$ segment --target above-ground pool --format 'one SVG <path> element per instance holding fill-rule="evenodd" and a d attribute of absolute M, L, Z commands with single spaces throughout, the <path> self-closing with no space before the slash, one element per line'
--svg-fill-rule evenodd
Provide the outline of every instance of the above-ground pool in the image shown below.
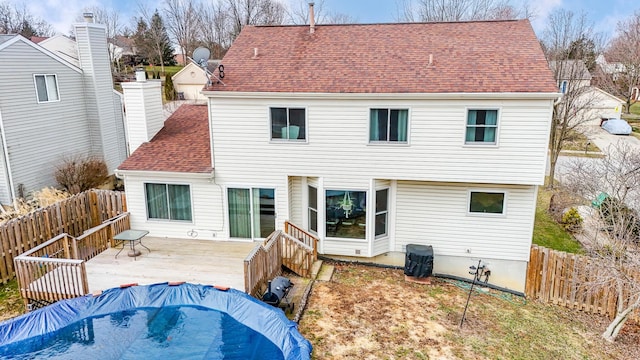
<path fill-rule="evenodd" d="M 183 284 L 175 286 L 158 284 L 154 285 L 111 289 L 95 297 L 90 295 L 60 302 L 0 324 L 0 358 L 25 359 L 43 358 L 50 359 L 252 359 L 294 360 L 310 358 L 311 344 L 299 334 L 295 323 L 287 319 L 281 310 L 265 304 L 241 292 L 231 289 L 222 291 L 210 286 Z"/>

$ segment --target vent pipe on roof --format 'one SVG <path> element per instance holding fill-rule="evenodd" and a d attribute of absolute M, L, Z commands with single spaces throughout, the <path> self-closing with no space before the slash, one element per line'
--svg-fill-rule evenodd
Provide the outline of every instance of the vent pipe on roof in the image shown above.
<path fill-rule="evenodd" d="M 314 8 L 314 4 L 315 3 L 311 2 L 309 4 L 309 18 L 310 28 L 310 32 L 312 35 L 315 31 L 315 21 Z"/>
<path fill-rule="evenodd" d="M 84 22 L 89 23 L 93 23 L 94 21 L 94 14 L 91 12 L 87 12 L 83 13 Z"/>
<path fill-rule="evenodd" d="M 433 54 L 430 54 L 429 57 L 429 61 L 428 65 L 432 65 L 433 63 Z"/>

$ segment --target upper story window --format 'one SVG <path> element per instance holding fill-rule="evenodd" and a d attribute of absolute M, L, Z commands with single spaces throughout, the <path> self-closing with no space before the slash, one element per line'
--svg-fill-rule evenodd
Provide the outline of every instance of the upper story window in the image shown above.
<path fill-rule="evenodd" d="M 407 143 L 408 133 L 408 109 L 370 109 L 370 142 L 406 143 Z"/>
<path fill-rule="evenodd" d="M 465 143 L 468 144 L 496 144 L 497 136 L 497 126 L 498 110 L 468 110 L 468 115 L 467 119 Z"/>
<path fill-rule="evenodd" d="M 59 101 L 59 95 L 57 82 L 57 78 L 55 74 L 44 74 L 42 75 L 34 75 L 35 84 L 38 102 L 39 103 L 48 102 Z"/>
<path fill-rule="evenodd" d="M 304 108 L 281 108 L 271 107 L 270 112 L 271 140 L 288 140 L 293 141 L 306 140 L 306 112 Z"/>
<path fill-rule="evenodd" d="M 469 209 L 469 213 L 496 214 L 504 214 L 505 208 L 505 192 L 487 192 L 471 191 L 470 194 Z"/>
<path fill-rule="evenodd" d="M 188 221 L 192 221 L 192 209 L 190 191 L 190 185 L 150 183 L 145 183 L 145 193 L 148 219 L 158 219 L 169 220 Z"/>
<path fill-rule="evenodd" d="M 563 80 L 560 85 L 560 89 L 561 93 L 565 94 L 567 91 L 568 86 L 568 82 L 567 80 Z"/>

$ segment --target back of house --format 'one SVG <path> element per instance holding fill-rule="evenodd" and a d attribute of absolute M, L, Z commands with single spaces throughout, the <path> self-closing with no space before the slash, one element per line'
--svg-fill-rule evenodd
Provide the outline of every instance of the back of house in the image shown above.
<path fill-rule="evenodd" d="M 547 148 L 553 101 L 558 96 L 556 84 L 528 20 L 439 23 L 328 25 L 306 26 L 246 26 L 222 61 L 224 77 L 216 71 L 210 85 L 202 91 L 208 98 L 207 120 L 192 118 L 193 125 L 205 122 L 210 154 L 198 153 L 201 165 L 196 177 L 176 159 L 162 158 L 162 152 L 140 149 L 118 168 L 124 177 L 133 226 L 150 230 L 152 235 L 181 238 L 192 236 L 210 239 L 261 240 L 288 220 L 320 238 L 318 253 L 360 261 L 402 265 L 407 244 L 430 245 L 434 248 L 434 272 L 468 277 L 468 268 L 481 258 L 491 271 L 490 283 L 523 292 L 532 235 L 537 189 L 544 182 Z M 160 140 L 167 142 L 169 118 Z"/>

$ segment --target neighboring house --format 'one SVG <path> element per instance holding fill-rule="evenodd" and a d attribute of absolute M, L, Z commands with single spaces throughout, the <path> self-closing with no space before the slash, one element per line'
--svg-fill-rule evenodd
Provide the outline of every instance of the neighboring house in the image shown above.
<path fill-rule="evenodd" d="M 206 101 L 207 97 L 201 93 L 208 81 L 208 77 L 204 70 L 199 66 L 192 62 L 189 62 L 188 64 L 174 75 L 172 77 L 173 84 L 180 100 L 199 100 Z M 220 62 L 220 60 L 208 60 L 208 70 L 213 73 Z"/>
<path fill-rule="evenodd" d="M 92 155 L 104 158 L 111 173 L 127 156 L 121 96 L 113 90 L 104 26 L 91 23 L 75 24 L 76 42 L 62 36 L 55 36 L 36 44 L 19 35 L 0 35 L 0 82 L 4 85 L 0 90 L 0 204 L 10 204 L 16 197 L 44 187 L 56 185 L 54 170 L 67 157 Z"/>
<path fill-rule="evenodd" d="M 225 67 L 224 84 L 215 82 L 203 92 L 208 98 L 208 108 L 191 105 L 181 107 L 154 137 L 161 124 L 158 84 L 152 81 L 124 84 L 125 103 L 143 105 L 137 114 L 128 116 L 129 133 L 138 132 L 135 144 L 142 144 L 118 169 L 117 174 L 124 178 L 132 228 L 149 230 L 153 236 L 229 240 L 261 240 L 288 220 L 319 236 L 319 253 L 328 256 L 347 256 L 353 260 L 403 265 L 406 244 L 433 245 L 435 272 L 468 277 L 469 268 L 481 259 L 491 271 L 490 283 L 523 292 L 532 237 L 538 186 L 543 186 L 553 102 L 560 95 L 537 39 L 528 20 L 438 23 L 302 26 L 246 26 L 221 62 Z"/>
<path fill-rule="evenodd" d="M 603 54 L 599 54 L 596 58 L 596 63 L 605 74 L 611 75 L 613 80 L 616 81 L 622 73 L 626 72 L 626 67 L 623 63 L 617 62 L 608 62 Z M 640 100 L 640 90 L 636 84 L 631 87 L 631 100 Z"/>
<path fill-rule="evenodd" d="M 565 60 L 563 61 L 550 61 L 549 66 L 551 70 L 555 75 L 559 90 L 563 94 L 575 90 L 575 94 L 580 93 L 579 98 L 574 101 L 574 105 L 580 108 L 578 121 L 583 124 L 590 125 L 600 125 L 601 118 L 619 118 L 623 107 L 624 101 L 601 89 L 591 85 L 592 77 L 583 60 Z"/>
<path fill-rule="evenodd" d="M 122 68 L 124 66 L 133 66 L 137 64 L 137 49 L 134 40 L 130 38 L 121 35 L 117 35 L 113 40 L 109 40 L 109 52 L 118 69 Z"/>

